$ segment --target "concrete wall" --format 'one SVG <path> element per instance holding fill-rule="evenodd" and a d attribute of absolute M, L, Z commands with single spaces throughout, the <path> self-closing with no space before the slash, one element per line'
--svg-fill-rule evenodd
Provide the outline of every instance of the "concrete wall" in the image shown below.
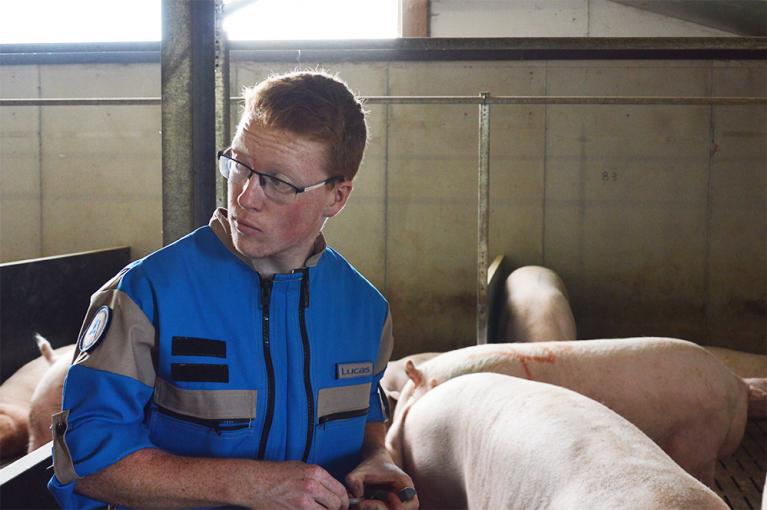
<path fill-rule="evenodd" d="M 513 267 L 539 263 L 557 270 L 568 284 L 581 338 L 668 334 L 753 351 L 765 350 L 765 231 L 766 108 L 762 107 L 692 106 L 496 106 L 492 107 L 490 255 L 509 255 Z M 347 209 L 327 226 L 327 237 L 387 295 L 392 304 L 398 341 L 397 353 L 454 348 L 472 343 L 475 317 L 477 106 L 371 106 L 371 143 Z M 1 246 L 3 261 L 128 244 L 137 258 L 161 246 L 159 107 L 2 108 Z M 761 96 L 767 88 L 767 73 L 763 62 L 550 61 L 546 62 L 403 62 L 329 65 L 363 95 L 471 95 L 485 90 L 497 95 Z M 158 68 L 147 64 L 2 67 L 2 87 L 7 96 L 40 95 L 45 97 L 157 95 Z M 234 91 L 273 72 L 292 69 L 293 65 L 238 63 L 233 70 Z"/>
<path fill-rule="evenodd" d="M 656 106 L 493 106 L 492 121 L 490 255 L 509 255 L 513 266 L 542 263 L 560 272 L 570 287 L 581 338 L 652 335 L 674 336 L 753 351 L 765 351 L 765 267 L 766 109 L 762 107 Z M 399 353 L 454 348 L 472 343 L 475 314 L 477 111 L 474 106 L 371 106 L 372 141 L 348 209 L 327 226 L 327 237 L 387 295 L 394 311 Z M 761 96 L 767 88 L 765 63 L 705 62 L 580 62 L 488 62 L 357 64 L 329 65 L 363 95 L 471 95 L 486 90 L 498 95 Z M 242 64 L 236 69 L 236 90 L 273 72 L 291 70 L 293 65 Z"/>
<path fill-rule="evenodd" d="M 749 350 L 765 350 L 765 139 L 765 108 L 699 107 L 551 106 L 547 107 L 495 106 L 492 115 L 490 253 L 510 256 L 513 265 L 544 264 L 560 272 L 569 286 L 582 338 L 651 335 L 675 336 Z M 389 107 L 385 202 L 374 217 L 354 219 L 363 232 L 367 222 L 386 225 L 385 251 L 377 257 L 356 260 L 361 266 L 384 259 L 384 287 L 393 306 L 402 352 L 458 347 L 473 342 L 475 276 L 477 119 L 476 106 L 398 106 Z M 718 62 L 550 62 L 542 63 L 392 63 L 384 79 L 389 95 L 457 95 L 489 91 L 497 95 L 657 95 L 661 96 L 762 95 L 767 81 L 764 64 L 741 64 Z"/>
<path fill-rule="evenodd" d="M 69 107 L 36 107 L 0 108 L 0 261 L 9 261 L 124 245 L 130 245 L 136 257 L 161 247 L 161 199 L 160 106 L 74 106 Z M 88 65 L 0 66 L 0 88 L 3 97 L 121 97 L 140 96 L 159 97 L 160 65 L 142 64 L 118 65 Z"/>
<path fill-rule="evenodd" d="M 614 3 L 608 0 L 431 0 L 431 37 L 690 37 L 694 36 L 709 37 L 733 36 L 733 34 L 685 21 Z"/>
<path fill-rule="evenodd" d="M 603 330 L 617 336 L 644 334 L 669 335 L 742 348 L 765 349 L 765 142 L 767 138 L 765 108 L 719 107 L 646 107 L 550 108 L 547 117 L 545 263 L 559 269 L 571 287 L 581 334 L 598 337 Z M 584 94 L 714 96 L 762 95 L 767 83 L 764 66 L 715 62 L 711 65 L 635 63 L 628 67 L 617 62 L 576 69 L 565 63 L 550 70 L 548 93 L 556 95 Z"/>
<path fill-rule="evenodd" d="M 756 352 L 767 351 L 765 325 L 767 116 L 766 107 L 652 106 L 496 106 L 492 108 L 490 255 L 507 254 L 513 267 L 542 263 L 560 272 L 569 288 L 581 338 L 666 334 Z M 347 209 L 327 226 L 327 238 L 390 298 L 398 343 L 394 355 L 473 344 L 475 318 L 477 106 L 374 105 L 370 108 L 371 142 Z M 129 244 L 135 259 L 161 247 L 160 107 L 102 107 L 0 108 L 0 262 Z M 328 64 L 363 95 L 473 95 L 485 90 L 497 95 L 758 96 L 767 91 L 767 68 L 763 62 L 685 61 L 539 61 L 531 62 L 396 62 Z M 726 34 L 601 0 L 493 1 L 432 0 L 432 31 L 435 36 L 698 36 Z M 0 94 L 4 97 L 81 97 L 160 96 L 158 64 L 0 66 Z M 235 63 L 232 70 L 232 93 L 272 72 L 293 69 L 293 64 Z"/>

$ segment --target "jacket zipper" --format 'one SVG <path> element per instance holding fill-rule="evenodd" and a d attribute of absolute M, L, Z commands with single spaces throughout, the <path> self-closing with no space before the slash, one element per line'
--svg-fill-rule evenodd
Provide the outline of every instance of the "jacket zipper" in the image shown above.
<path fill-rule="evenodd" d="M 268 390 L 267 411 L 259 449 L 258 458 L 263 460 L 265 457 L 266 449 L 268 437 L 273 420 L 274 408 L 274 370 L 270 350 L 269 324 L 270 304 L 272 281 L 261 281 L 262 300 L 262 331 L 264 355 L 266 365 L 268 380 Z"/>
<path fill-rule="evenodd" d="M 355 410 L 349 411 L 339 412 L 323 416 L 319 418 L 320 425 L 326 424 L 327 422 L 358 417 L 367 415 L 369 411 L 369 407 L 364 409 Z"/>
<path fill-rule="evenodd" d="M 198 418 L 193 416 L 181 414 L 159 406 L 157 406 L 157 412 L 174 418 L 180 420 L 193 423 L 213 429 L 219 435 L 225 431 L 232 431 L 239 430 L 251 427 L 251 420 L 246 418 L 240 419 L 221 419 L 223 420 Z"/>
<path fill-rule="evenodd" d="M 304 380 L 306 392 L 308 416 L 306 445 L 303 456 L 303 461 L 308 463 L 308 458 L 310 453 L 313 439 L 314 423 L 314 406 L 313 391 L 311 383 L 310 348 L 305 319 L 305 310 L 309 305 L 309 268 L 303 268 L 303 274 L 299 304 L 299 318 L 301 334 L 304 351 Z"/>
<path fill-rule="evenodd" d="M 388 398 L 381 385 L 380 382 L 377 386 L 377 390 L 379 398 L 383 407 L 386 422 L 390 423 L 392 418 L 392 414 Z"/>

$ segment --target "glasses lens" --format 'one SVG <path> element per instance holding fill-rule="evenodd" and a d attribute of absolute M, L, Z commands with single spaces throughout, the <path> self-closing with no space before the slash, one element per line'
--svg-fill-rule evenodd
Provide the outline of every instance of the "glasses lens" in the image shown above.
<path fill-rule="evenodd" d="M 219 171 L 225 179 L 239 183 L 247 179 L 250 175 L 250 170 L 242 164 L 232 158 L 232 154 L 231 151 L 227 151 L 218 158 Z"/>
<path fill-rule="evenodd" d="M 262 187 L 266 196 L 277 202 L 284 203 L 293 199 L 296 195 L 295 188 L 283 181 L 267 174 L 259 174 L 259 183 Z"/>
<path fill-rule="evenodd" d="M 237 182 L 241 182 L 247 180 L 251 174 L 251 170 L 247 167 L 240 163 L 235 161 L 230 161 L 231 174 L 231 179 Z"/>
<path fill-rule="evenodd" d="M 224 178 L 229 179 L 230 171 L 230 163 L 234 163 L 222 155 L 218 161 L 219 172 Z"/>
<path fill-rule="evenodd" d="M 268 184 L 267 185 L 273 188 L 276 193 L 287 195 L 295 195 L 295 188 L 286 182 L 271 176 L 267 175 L 266 178 Z"/>

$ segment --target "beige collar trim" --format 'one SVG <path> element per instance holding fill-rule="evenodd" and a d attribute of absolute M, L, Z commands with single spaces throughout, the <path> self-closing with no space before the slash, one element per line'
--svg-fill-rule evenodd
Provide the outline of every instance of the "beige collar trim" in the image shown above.
<path fill-rule="evenodd" d="M 240 253 L 235 247 L 232 240 L 230 224 L 228 220 L 228 211 L 224 208 L 217 208 L 209 222 L 209 226 L 220 241 L 231 253 L 241 260 L 255 271 L 254 261 Z M 327 245 L 323 234 L 320 233 L 317 238 L 309 256 L 304 265 L 307 268 L 314 267 L 317 265 Z M 294 272 L 303 268 L 295 268 Z"/>

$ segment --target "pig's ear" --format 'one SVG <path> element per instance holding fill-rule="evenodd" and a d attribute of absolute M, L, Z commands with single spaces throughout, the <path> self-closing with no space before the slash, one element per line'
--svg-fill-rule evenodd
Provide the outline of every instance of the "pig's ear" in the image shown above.
<path fill-rule="evenodd" d="M 405 370 L 407 375 L 413 382 L 415 386 L 420 386 L 423 382 L 424 377 L 422 372 L 416 368 L 411 359 L 406 362 Z"/>

